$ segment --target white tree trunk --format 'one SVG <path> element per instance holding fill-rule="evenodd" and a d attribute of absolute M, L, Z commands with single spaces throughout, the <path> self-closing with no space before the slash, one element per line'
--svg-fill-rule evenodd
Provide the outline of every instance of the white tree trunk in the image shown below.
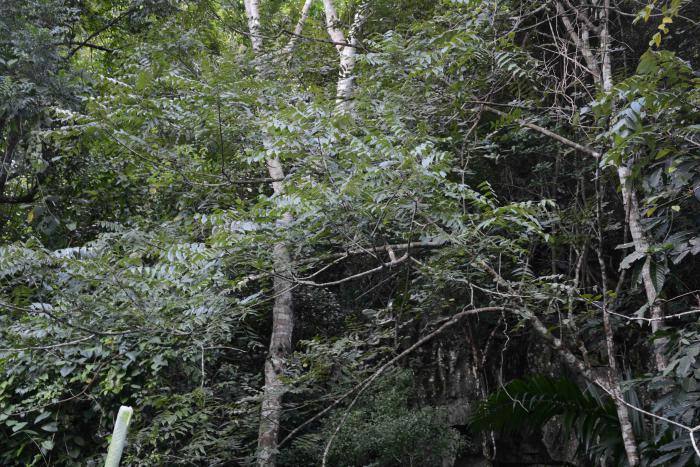
<path fill-rule="evenodd" d="M 609 0 L 604 0 L 602 7 L 598 12 L 599 26 L 595 27 L 584 13 L 577 11 L 573 12 L 577 18 L 581 17 L 586 24 L 580 23 L 576 29 L 562 3 L 558 0 L 555 5 L 559 16 L 569 36 L 583 57 L 595 84 L 602 87 L 605 92 L 609 92 L 613 88 L 612 67 L 610 57 L 610 39 L 608 23 L 609 15 Z M 613 396 L 627 458 L 629 465 L 633 467 L 639 465 L 639 456 L 635 438 L 629 416 L 629 411 L 624 401 L 620 387 L 620 380 L 615 359 L 614 335 L 607 308 L 607 280 L 602 253 L 601 207 L 600 192 L 598 192 L 597 206 L 599 245 L 598 257 L 601 269 L 603 296 L 603 321 L 609 367 L 606 386 L 606 390 Z M 599 56 L 596 57 L 590 45 L 589 36 L 591 27 L 600 31 Z M 620 176 L 624 194 L 626 179 Z M 600 183 L 600 169 L 597 169 L 596 178 Z M 594 153 L 595 157 L 599 160 L 601 153 Z M 567 6 L 572 6 L 567 0 Z"/>
<path fill-rule="evenodd" d="M 633 241 L 635 252 L 645 255 L 645 260 L 642 267 L 641 276 L 650 312 L 652 332 L 656 333 L 661 329 L 663 314 L 657 301 L 658 295 L 651 272 L 651 257 L 649 253 L 649 244 L 640 222 L 641 217 L 638 200 L 631 183 L 631 169 L 622 162 L 618 168 L 621 191 L 626 212 L 627 221 Z M 658 339 L 654 341 L 654 350 L 656 367 L 659 372 L 664 371 L 667 365 L 664 350 L 664 340 Z"/>
<path fill-rule="evenodd" d="M 260 27 L 259 2 L 258 0 L 244 0 L 244 4 L 247 17 L 249 33 L 253 49 L 256 55 L 262 53 L 263 42 Z"/>
<path fill-rule="evenodd" d="M 614 341 L 614 329 L 609 317 L 608 302 L 607 274 L 603 254 L 603 249 L 602 200 L 603 196 L 601 171 L 599 164 L 596 170 L 596 210 L 598 243 L 597 256 L 601 273 L 602 305 L 602 312 L 607 354 L 609 366 L 609 385 L 613 396 L 627 458 L 630 467 L 636 467 L 640 462 L 636 439 L 630 419 L 628 407 L 622 402 L 624 400 L 620 385 L 620 376 L 617 365 Z"/>
<path fill-rule="evenodd" d="M 304 25 L 309 15 L 310 8 L 314 0 L 305 0 L 298 20 L 292 35 L 288 44 L 285 48 L 284 51 L 285 54 L 291 54 L 297 44 L 299 39 L 302 34 Z"/>
<path fill-rule="evenodd" d="M 275 296 L 272 313 L 272 328 L 269 349 L 264 370 L 265 381 L 261 406 L 258 440 L 257 463 L 259 467 L 272 467 L 276 465 L 277 444 L 282 410 L 282 399 L 286 389 L 282 379 L 286 366 L 286 360 L 292 350 L 292 336 L 294 323 L 291 275 L 291 259 L 286 244 L 278 241 L 273 248 L 273 262 L 275 273 L 273 280 L 273 287 Z M 255 54 L 259 56 L 263 49 L 263 39 L 260 32 L 259 0 L 244 0 L 251 40 Z M 272 185 L 274 196 L 281 196 L 284 192 L 283 180 L 285 175 L 281 162 L 275 157 L 266 161 L 269 175 L 273 180 Z M 278 228 L 285 228 L 292 220 L 291 214 L 287 213 L 277 221 Z M 269 147 L 269 138 L 263 135 L 264 147 Z"/>
<path fill-rule="evenodd" d="M 334 0 L 324 0 L 324 8 L 326 19 L 326 28 L 332 41 L 334 42 L 340 57 L 340 68 L 336 91 L 336 103 L 338 111 L 342 113 L 351 111 L 353 107 L 352 103 L 354 82 L 354 71 L 356 63 L 357 53 L 357 38 L 359 31 L 367 16 L 367 3 L 362 3 L 357 10 L 347 38 L 340 27 Z"/>
<path fill-rule="evenodd" d="M 641 218 L 638 200 L 631 183 L 631 169 L 622 161 L 617 171 L 626 212 L 627 221 L 636 252 L 645 256 L 645 260 L 642 270 L 642 279 L 650 312 L 652 332 L 656 333 L 661 328 L 663 315 L 661 308 L 657 302 L 658 294 L 651 273 L 651 257 L 649 253 L 649 243 L 640 222 Z M 608 16 L 610 0 L 604 0 L 601 34 L 602 80 L 604 91 L 608 92 L 612 89 L 613 83 L 610 55 L 610 38 L 608 28 Z M 663 372 L 667 365 L 666 358 L 664 353 L 665 341 L 657 338 L 654 342 L 654 351 L 656 367 L 659 372 Z"/>

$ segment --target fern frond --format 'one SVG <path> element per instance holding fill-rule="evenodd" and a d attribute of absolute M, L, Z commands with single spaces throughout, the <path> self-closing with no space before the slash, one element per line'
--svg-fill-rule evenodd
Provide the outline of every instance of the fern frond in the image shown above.
<path fill-rule="evenodd" d="M 568 379 L 555 380 L 541 375 L 537 375 L 526 379 L 520 379 L 512 381 L 493 393 L 480 403 L 470 422 L 471 429 L 478 432 L 491 431 L 510 433 L 529 427 L 540 427 L 555 416 L 560 416 L 565 429 L 575 434 L 582 448 L 588 456 L 606 454 L 616 458 L 623 453 L 618 419 L 612 402 L 599 398 L 595 393 L 581 390 L 574 382 Z"/>

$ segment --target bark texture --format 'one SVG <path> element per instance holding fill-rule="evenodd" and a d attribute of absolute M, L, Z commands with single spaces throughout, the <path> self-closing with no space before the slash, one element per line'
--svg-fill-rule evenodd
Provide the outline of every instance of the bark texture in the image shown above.
<path fill-rule="evenodd" d="M 301 11 L 300 16 L 295 26 L 292 37 L 291 37 L 289 42 L 285 48 L 283 53 L 288 54 L 292 53 L 298 41 L 302 34 L 304 25 L 309 15 L 310 8 L 314 0 L 305 0 Z"/>
<path fill-rule="evenodd" d="M 636 253 L 643 254 L 645 258 L 641 273 L 642 280 L 650 312 L 652 332 L 656 333 L 661 329 L 663 314 L 657 301 L 658 295 L 651 272 L 651 257 L 648 252 L 650 246 L 640 222 L 641 217 L 638 200 L 631 183 L 631 168 L 622 162 L 618 169 L 618 174 L 620 182 L 623 201 L 627 215 L 627 220 Z M 663 371 L 667 365 L 664 353 L 664 340 L 657 339 L 654 343 L 655 362 L 658 371 Z"/>
<path fill-rule="evenodd" d="M 291 260 L 286 243 L 278 242 L 273 249 L 273 263 L 275 271 L 273 286 L 275 296 L 272 314 L 272 328 L 268 353 L 264 370 L 265 381 L 261 406 L 258 440 L 257 461 L 258 466 L 265 467 L 275 466 L 282 409 L 282 400 L 286 389 L 282 379 L 286 366 L 286 360 L 292 349 L 292 338 L 294 322 L 291 274 Z M 251 40 L 254 52 L 259 56 L 263 50 L 263 39 L 260 31 L 259 0 L 244 0 Z M 273 181 L 272 185 L 274 196 L 281 196 L 284 192 L 283 182 L 285 175 L 283 167 L 279 159 L 275 157 L 266 161 L 269 175 Z M 287 212 L 277 223 L 279 228 L 285 228 L 292 220 L 292 216 Z M 262 136 L 265 147 L 269 146 L 268 137 Z"/>
<path fill-rule="evenodd" d="M 640 221 L 641 217 L 638 200 L 631 183 L 631 167 L 624 162 L 621 162 L 617 171 L 626 212 L 626 217 L 636 252 L 645 256 L 645 260 L 642 270 L 642 279 L 648 303 L 651 311 L 652 323 L 652 331 L 656 332 L 659 328 L 662 318 L 661 309 L 657 302 L 658 294 L 651 275 L 651 256 L 649 256 L 649 243 Z M 602 74 L 603 91 L 607 92 L 611 91 L 613 84 L 610 56 L 610 39 L 608 29 L 608 22 L 609 0 L 605 0 L 602 12 L 601 44 Z M 655 342 L 655 358 L 658 371 L 663 371 L 666 367 L 665 357 L 660 341 Z"/>
<path fill-rule="evenodd" d="M 631 183 L 631 167 L 623 161 L 619 166 L 617 171 L 626 212 L 627 221 L 633 241 L 635 252 L 645 256 L 641 274 L 647 300 L 650 311 L 652 332 L 656 333 L 662 325 L 663 316 L 661 308 L 657 301 L 658 295 L 651 273 L 651 257 L 649 253 L 649 242 L 641 224 L 641 217 L 638 200 Z M 606 92 L 611 91 L 613 84 L 610 57 L 610 43 L 607 20 L 609 8 L 609 0 L 605 0 L 603 11 L 604 18 L 601 34 L 601 52 L 603 64 L 603 87 Z M 664 349 L 664 340 L 656 339 L 654 343 L 654 353 L 657 370 L 662 373 L 667 365 Z"/>
<path fill-rule="evenodd" d="M 598 258 L 601 271 L 601 275 L 603 298 L 603 325 L 606 338 L 606 345 L 609 368 L 610 389 L 613 395 L 628 463 L 632 467 L 638 466 L 640 462 L 636 439 L 630 419 L 628 407 L 621 402 L 624 400 L 620 385 L 620 376 L 617 368 L 614 341 L 614 333 L 608 310 L 607 285 L 607 277 L 605 265 L 602 255 L 603 242 L 602 229 L 602 191 L 601 187 L 602 181 L 600 164 L 597 165 L 597 201 L 596 205 L 598 224 L 598 239 L 599 245 Z M 607 92 L 611 90 L 613 85 L 612 76 L 612 69 L 610 57 L 610 38 L 608 25 L 609 21 L 609 0 L 604 0 L 603 7 L 600 11 L 600 51 L 603 89 Z"/>
<path fill-rule="evenodd" d="M 361 3 L 354 16 L 354 19 L 349 31 L 347 39 L 340 26 L 334 2 L 334 0 L 324 0 L 324 7 L 326 19 L 326 28 L 331 39 L 335 44 L 340 57 L 340 66 L 339 75 L 336 92 L 336 102 L 339 112 L 344 113 L 352 110 L 352 104 L 354 81 L 355 76 L 354 71 L 356 63 L 357 53 L 358 36 L 360 28 L 366 19 L 368 7 L 366 2 Z"/>
<path fill-rule="evenodd" d="M 258 0 L 244 0 L 244 5 L 247 17 L 249 33 L 253 49 L 256 55 L 258 55 L 262 52 L 263 44 L 263 39 L 261 34 L 260 25 L 259 2 Z"/>
<path fill-rule="evenodd" d="M 556 1 L 556 8 L 568 34 L 578 51 L 583 57 L 594 83 L 602 88 L 605 93 L 610 92 L 613 87 L 613 81 L 609 27 L 610 0 L 604 0 L 596 16 L 598 26 L 592 24 L 585 11 L 579 11 L 566 0 L 567 10 L 561 1 Z M 654 332 L 658 329 L 661 316 L 661 311 L 656 302 L 657 294 L 650 272 L 651 258 L 648 254 L 649 244 L 641 227 L 638 201 L 630 183 L 631 169 L 623 163 L 617 169 L 627 215 L 627 221 L 634 241 L 635 251 L 646 256 L 642 272 L 642 278 L 653 321 L 652 328 Z M 603 317 L 609 368 L 607 389 L 614 399 L 628 461 L 631 466 L 639 465 L 639 456 L 627 406 L 624 404 L 619 382 L 619 374 L 616 366 L 612 324 L 609 319 L 606 298 L 606 281 L 605 266 L 599 251 L 599 257 L 604 291 L 603 306 Z M 662 372 L 666 365 L 661 342 L 655 341 L 654 350 L 657 369 Z M 599 33 L 599 45 L 596 55 L 589 40 L 591 29 Z M 569 17 L 572 13 L 583 21 L 574 25 Z M 598 200 L 598 210 L 600 210 L 600 200 Z M 602 238 L 599 231 L 599 243 Z"/>
<path fill-rule="evenodd" d="M 596 171 L 597 187 L 597 200 L 596 204 L 598 231 L 598 247 L 597 255 L 601 273 L 602 291 L 602 313 L 609 369 L 609 386 L 614 398 L 614 402 L 621 430 L 622 437 L 628 462 L 631 467 L 639 465 L 639 456 L 636 439 L 630 419 L 628 407 L 621 402 L 624 400 L 620 385 L 620 375 L 617 367 L 613 325 L 610 320 L 608 304 L 607 274 L 602 252 L 603 248 L 602 202 L 601 177 L 601 171 L 599 165 Z"/>

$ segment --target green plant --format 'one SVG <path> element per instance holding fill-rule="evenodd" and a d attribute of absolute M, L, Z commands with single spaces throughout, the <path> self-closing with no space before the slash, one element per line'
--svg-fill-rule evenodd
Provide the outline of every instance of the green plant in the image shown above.
<path fill-rule="evenodd" d="M 565 429 L 575 434 L 580 442 L 580 447 L 588 457 L 618 459 L 624 457 L 624 450 L 620 433 L 620 429 L 614 406 L 611 401 L 601 399 L 592 389 L 582 390 L 570 379 L 554 379 L 539 375 L 524 379 L 513 380 L 490 395 L 480 403 L 471 420 L 470 427 L 477 432 L 490 431 L 509 433 L 528 427 L 540 427 L 553 418 L 559 416 Z"/>
<path fill-rule="evenodd" d="M 465 443 L 458 432 L 447 425 L 445 414 L 442 410 L 432 407 L 420 407 L 414 399 L 413 377 L 409 370 L 399 370 L 385 378 L 368 394 L 363 397 L 358 405 L 351 412 L 332 447 L 327 464 L 340 467 L 361 466 L 379 467 L 439 465 L 443 458 L 455 455 Z M 320 432 L 307 433 L 296 440 L 291 450 L 286 455 L 293 465 L 312 465 L 317 464 L 326 441 L 344 415 L 342 408 L 329 418 Z"/>

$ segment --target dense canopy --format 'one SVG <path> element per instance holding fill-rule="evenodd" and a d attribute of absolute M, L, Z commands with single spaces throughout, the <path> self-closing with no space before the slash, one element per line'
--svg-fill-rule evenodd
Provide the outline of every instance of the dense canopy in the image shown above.
<path fill-rule="evenodd" d="M 119 407 L 134 407 L 121 466 L 470 466 L 501 465 L 700 466 L 700 1 L 679 0 L 0 0 L 0 465 L 79 466 L 103 464 Z"/>

